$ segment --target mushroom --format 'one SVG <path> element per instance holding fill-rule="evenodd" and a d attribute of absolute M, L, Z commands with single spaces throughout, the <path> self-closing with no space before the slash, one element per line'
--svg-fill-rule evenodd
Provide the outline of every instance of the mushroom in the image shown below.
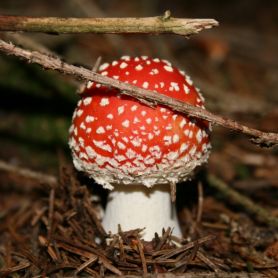
<path fill-rule="evenodd" d="M 108 200 L 103 221 L 104 228 L 116 234 L 119 223 L 124 231 L 137 228 L 145 228 L 143 235 L 144 240 L 151 240 L 156 232 L 161 232 L 163 228 L 173 227 L 173 235 L 181 236 L 175 209 L 170 196 L 170 188 L 177 183 L 188 179 L 196 167 L 207 161 L 209 155 L 210 143 L 209 137 L 210 129 L 210 124 L 203 120 L 192 118 L 174 111 L 164 106 L 150 107 L 128 96 L 119 94 L 118 90 L 93 82 L 88 82 L 82 93 L 73 117 L 72 124 L 70 128 L 69 145 L 72 151 L 73 161 L 76 169 L 84 172 L 105 188 L 111 190 Z M 175 98 L 193 105 L 204 108 L 204 99 L 194 86 L 189 76 L 171 65 L 168 61 L 145 57 L 133 57 L 123 56 L 120 60 L 102 64 L 99 69 L 100 74 Z"/>

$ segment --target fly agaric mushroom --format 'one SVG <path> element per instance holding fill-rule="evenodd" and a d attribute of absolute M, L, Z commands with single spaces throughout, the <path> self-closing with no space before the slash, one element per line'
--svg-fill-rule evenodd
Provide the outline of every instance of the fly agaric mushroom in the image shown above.
<path fill-rule="evenodd" d="M 207 161 L 210 147 L 209 136 L 210 124 L 203 120 L 191 118 L 160 105 L 154 108 L 147 106 L 128 96 L 120 95 L 118 90 L 89 81 L 83 91 L 73 116 L 69 144 L 72 151 L 74 165 L 79 170 L 84 172 L 105 188 L 114 191 L 110 193 L 103 222 L 104 228 L 108 231 L 117 232 L 119 223 L 124 230 L 146 227 L 143 236 L 145 240 L 151 240 L 156 232 L 160 232 L 163 228 L 172 227 L 174 235 L 181 236 L 175 210 L 170 199 L 170 185 L 188 179 L 196 167 Z M 157 59 L 152 59 L 145 56 L 133 58 L 124 55 L 120 60 L 101 65 L 99 69 L 100 74 L 183 101 L 196 106 L 204 108 L 202 96 L 194 86 L 189 76 L 171 65 L 168 61 Z"/>

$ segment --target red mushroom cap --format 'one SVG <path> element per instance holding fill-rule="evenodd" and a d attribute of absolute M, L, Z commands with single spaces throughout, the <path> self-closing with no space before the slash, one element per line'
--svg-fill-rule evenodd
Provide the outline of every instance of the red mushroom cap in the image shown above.
<path fill-rule="evenodd" d="M 207 160 L 209 153 L 210 145 L 209 140 L 210 126 L 208 122 L 198 119 L 193 119 L 162 106 L 158 106 L 155 108 L 149 107 L 128 96 L 121 96 L 118 91 L 96 83 L 88 82 L 86 87 L 82 93 L 82 98 L 79 102 L 73 116 L 69 143 L 73 156 L 74 164 L 77 169 L 85 172 L 105 187 L 112 189 L 114 184 L 143 184 L 147 186 L 186 180 L 194 168 Z M 133 58 L 124 55 L 120 60 L 101 65 L 99 69 L 100 74 L 175 98 L 193 105 L 204 108 L 202 96 L 194 86 L 189 76 L 171 65 L 168 61 L 157 59 L 152 59 L 144 56 Z"/>

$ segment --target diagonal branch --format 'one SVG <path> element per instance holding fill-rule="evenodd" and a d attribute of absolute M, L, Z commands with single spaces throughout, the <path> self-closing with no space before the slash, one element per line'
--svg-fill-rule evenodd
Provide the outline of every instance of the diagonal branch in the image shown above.
<path fill-rule="evenodd" d="M 10 164 L 2 160 L 0 160 L 0 172 L 5 171 L 9 173 L 13 176 L 17 176 L 21 178 L 25 178 L 31 180 L 35 180 L 39 182 L 39 184 L 46 184 L 53 188 L 57 185 L 58 181 L 56 177 L 51 175 L 44 174 L 39 172 L 36 172 L 26 168 L 21 168 L 21 167 Z"/>
<path fill-rule="evenodd" d="M 208 180 L 209 186 L 214 188 L 222 193 L 222 194 L 228 201 L 233 202 L 243 207 L 250 213 L 254 215 L 261 221 L 273 227 L 278 228 L 278 217 L 272 216 L 270 212 L 257 204 L 247 197 L 241 194 L 235 190 L 230 186 L 220 179 L 213 175 L 209 175 Z"/>
<path fill-rule="evenodd" d="M 208 29 L 218 25 L 217 21 L 213 19 L 197 19 L 177 18 L 171 17 L 170 12 L 167 10 L 163 16 L 140 18 L 69 18 L 47 17 L 35 17 L 13 16 L 0 16 L 0 31 L 14 31 L 37 32 L 60 34 L 65 33 L 112 33 L 123 34 L 127 33 L 156 34 L 173 34 L 187 36 L 195 34 L 204 29 Z"/>
<path fill-rule="evenodd" d="M 154 106 L 158 104 L 167 106 L 176 111 L 187 114 L 194 117 L 203 119 L 235 131 L 240 132 L 251 137 L 254 142 L 263 146 L 267 146 L 269 147 L 278 144 L 278 133 L 269 133 L 245 126 L 235 121 L 212 113 L 208 111 L 188 104 L 164 95 L 134 86 L 99 74 L 87 69 L 68 64 L 60 60 L 59 58 L 51 56 L 34 51 L 33 52 L 17 47 L 10 43 L 0 40 L 0 50 L 9 55 L 14 55 L 24 59 L 31 63 L 36 63 L 47 69 L 55 70 L 65 74 L 74 76 L 83 80 L 93 81 L 111 87 L 119 89 L 119 93 L 133 97 L 147 105 Z"/>

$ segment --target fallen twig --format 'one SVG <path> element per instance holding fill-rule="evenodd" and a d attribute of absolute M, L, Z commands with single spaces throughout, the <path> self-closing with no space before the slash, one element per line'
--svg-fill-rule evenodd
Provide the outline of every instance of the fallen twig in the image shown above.
<path fill-rule="evenodd" d="M 197 211 L 196 222 L 197 224 L 201 223 L 202 216 L 203 210 L 204 194 L 203 190 L 203 186 L 201 182 L 199 182 L 198 185 L 198 204 Z"/>
<path fill-rule="evenodd" d="M 96 261 L 97 261 L 98 257 L 94 255 L 89 259 L 87 260 L 82 264 L 78 267 L 74 273 L 76 275 L 80 272 L 84 270 L 84 269 L 88 267 Z"/>
<path fill-rule="evenodd" d="M 16 44 L 29 49 L 39 51 L 46 54 L 58 56 L 58 54 L 52 51 L 37 40 L 36 40 L 32 38 L 26 34 L 21 33 L 17 32 L 8 32 L 4 33 L 5 32 L 1 33 L 1 39 L 7 40 L 11 40 L 15 42 Z"/>
<path fill-rule="evenodd" d="M 55 195 L 55 191 L 53 187 L 50 191 L 49 198 L 49 204 L 48 215 L 48 219 L 47 234 L 47 239 L 49 240 L 51 239 L 52 231 L 53 219 L 54 211 Z"/>
<path fill-rule="evenodd" d="M 163 254 L 160 256 L 161 251 L 155 251 L 153 254 L 153 256 L 159 256 L 158 259 L 168 259 L 173 257 L 183 252 L 192 248 L 197 244 L 200 245 L 213 240 L 215 239 L 215 236 L 211 235 L 208 235 L 194 241 L 192 241 L 186 244 L 171 251 L 166 254 Z"/>
<path fill-rule="evenodd" d="M 199 251 L 197 251 L 197 255 L 196 256 L 208 266 L 216 273 L 220 271 L 216 265 L 208 258 L 201 252 Z"/>
<path fill-rule="evenodd" d="M 172 231 L 170 227 L 168 227 L 166 231 L 163 233 L 162 237 L 157 245 L 154 250 L 157 251 L 159 251 L 163 246 L 169 238 L 171 234 Z"/>
<path fill-rule="evenodd" d="M 69 18 L 47 17 L 36 17 L 14 16 L 0 16 L 0 31 L 14 31 L 37 32 L 60 34 L 71 33 L 112 33 L 123 34 L 127 33 L 156 34 L 173 34 L 187 36 L 195 34 L 204 29 L 208 29 L 218 25 L 217 21 L 213 19 L 193 19 L 177 18 L 171 17 L 170 12 L 167 10 L 163 16 L 140 18 Z"/>
<path fill-rule="evenodd" d="M 4 275 L 2 276 L 0 277 L 8 276 L 13 273 L 19 271 L 23 270 L 29 267 L 30 267 L 31 263 L 29 262 L 23 262 L 21 263 L 16 266 L 8 268 L 4 268 L 0 269 L 0 275 Z"/>
<path fill-rule="evenodd" d="M 34 180 L 40 183 L 41 184 L 46 184 L 52 187 L 57 186 L 57 178 L 54 176 L 45 174 L 38 172 L 25 168 L 24 168 L 10 164 L 4 161 L 0 160 L 0 171 L 5 171 L 14 175 L 15 175 L 29 179 Z"/>
<path fill-rule="evenodd" d="M 216 273 L 200 272 L 194 272 L 190 273 L 183 273 L 180 277 L 184 278 L 220 278 L 218 277 L 225 278 L 262 278 L 262 275 L 259 273 L 251 273 L 242 272 L 230 273 L 220 272 Z M 175 274 L 171 273 L 157 273 L 153 274 L 150 274 L 146 277 L 151 278 L 175 278 L 179 277 Z M 143 276 L 133 275 L 124 275 L 120 277 L 123 278 L 140 278 Z M 114 275 L 111 275 L 106 277 L 110 278 L 118 278 L 118 277 Z"/>
<path fill-rule="evenodd" d="M 146 259 L 144 254 L 144 250 L 143 250 L 144 248 L 142 243 L 140 239 L 138 237 L 137 240 L 137 244 L 139 252 L 140 258 L 141 258 L 143 273 L 144 276 L 147 275 L 148 271 L 147 270 L 147 266 Z"/>
<path fill-rule="evenodd" d="M 235 131 L 240 132 L 251 137 L 252 141 L 263 146 L 271 147 L 278 144 L 278 133 L 273 133 L 263 132 L 259 130 L 245 126 L 235 121 L 212 113 L 204 109 L 190 105 L 186 103 L 170 97 L 125 83 L 99 74 L 84 68 L 65 63 L 58 58 L 43 54 L 39 52 L 26 50 L 15 46 L 11 43 L 8 43 L 0 40 L 0 50 L 9 55 L 14 55 L 25 59 L 29 62 L 38 64 L 47 69 L 50 69 L 58 71 L 64 74 L 75 76 L 83 80 L 93 81 L 111 87 L 119 89 L 119 93 L 133 97 L 147 105 L 154 106 L 158 104 L 167 106 L 178 112 L 184 113 L 197 118 L 203 119 Z"/>
<path fill-rule="evenodd" d="M 246 209 L 249 213 L 256 215 L 259 220 L 273 227 L 278 228 L 278 218 L 273 216 L 266 210 L 257 204 L 255 204 L 252 200 L 236 191 L 229 186 L 223 181 L 213 175 L 209 175 L 208 178 L 209 185 L 214 188 L 221 192 L 227 199 L 240 205 Z"/>

